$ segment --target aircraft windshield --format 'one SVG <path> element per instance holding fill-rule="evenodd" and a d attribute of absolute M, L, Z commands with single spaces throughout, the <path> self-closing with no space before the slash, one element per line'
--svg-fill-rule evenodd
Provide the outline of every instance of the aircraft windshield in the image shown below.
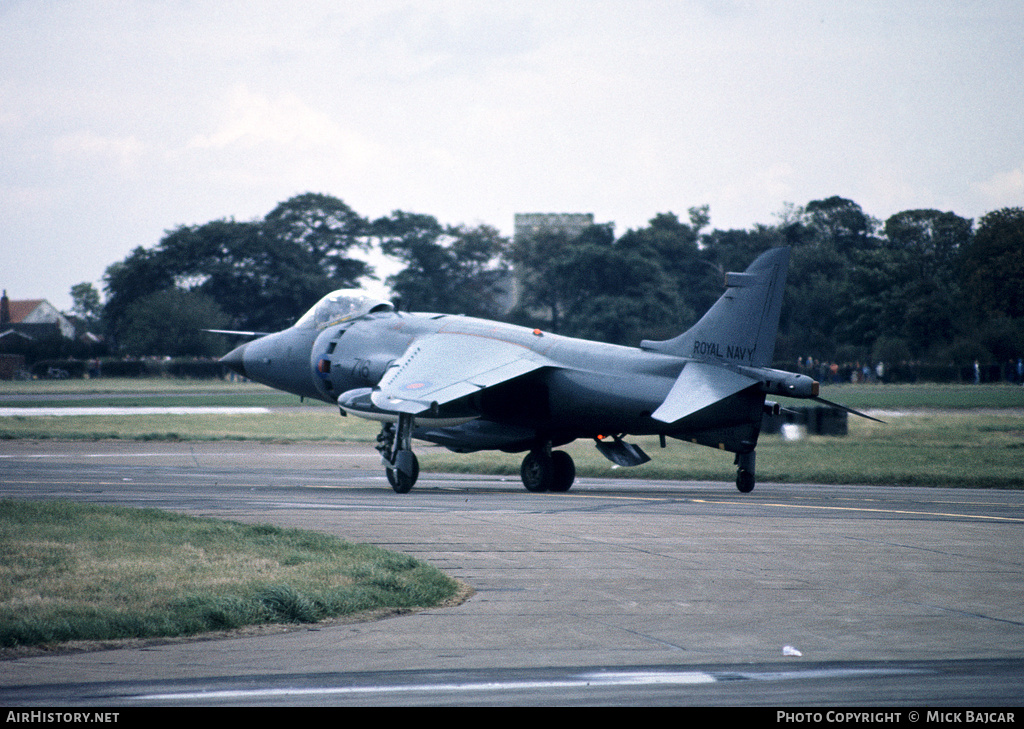
<path fill-rule="evenodd" d="M 296 322 L 295 326 L 299 328 L 309 328 L 322 329 L 328 326 L 360 317 L 369 313 L 381 311 L 390 311 L 394 309 L 392 304 L 384 300 L 371 297 L 358 290 L 337 290 L 325 296 Z"/>

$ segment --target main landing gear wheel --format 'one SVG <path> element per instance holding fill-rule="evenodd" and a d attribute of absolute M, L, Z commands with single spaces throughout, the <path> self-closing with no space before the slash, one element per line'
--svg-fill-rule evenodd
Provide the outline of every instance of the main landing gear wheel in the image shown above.
<path fill-rule="evenodd" d="M 526 490 L 533 492 L 567 492 L 571 487 L 575 478 L 575 465 L 568 453 L 557 451 L 549 453 L 545 450 L 535 450 L 527 454 L 523 461 L 521 468 L 521 477 Z"/>
<path fill-rule="evenodd" d="M 551 453 L 551 458 L 554 472 L 553 475 L 553 480 L 548 490 L 554 492 L 566 492 L 570 489 L 574 482 L 575 476 L 575 466 L 573 460 L 569 454 L 563 451 L 555 451 Z"/>

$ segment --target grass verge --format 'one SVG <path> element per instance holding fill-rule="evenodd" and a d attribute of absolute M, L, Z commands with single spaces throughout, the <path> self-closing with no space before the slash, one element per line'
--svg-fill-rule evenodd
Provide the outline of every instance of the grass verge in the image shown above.
<path fill-rule="evenodd" d="M 105 641 L 177 637 L 258 625 L 314 622 L 342 616 L 421 609 L 454 601 L 460 590 L 459 584 L 439 570 L 411 557 L 309 531 L 197 518 L 153 509 L 133 509 L 60 502 L 28 502 L 0 500 L 0 648 L 61 644 L 71 641 Z"/>
<path fill-rule="evenodd" d="M 888 416 L 885 425 L 850 416 L 847 437 L 812 436 L 789 442 L 780 436 L 761 436 L 757 448 L 757 482 L 939 486 L 946 487 L 1024 489 L 1024 471 L 1021 467 L 1021 456 L 1024 451 L 1024 418 L 1014 413 L 964 411 L 924 411 Z M 656 437 L 636 437 L 626 439 L 641 446 L 653 460 L 636 468 L 618 468 L 602 457 L 590 441 L 578 441 L 565 447 L 576 463 L 577 475 L 585 477 L 703 480 L 729 482 L 736 480 L 732 454 L 670 439 L 667 448 L 661 449 Z M 421 470 L 518 476 L 522 455 L 491 452 L 457 455 L 434 449 L 420 449 Z"/>
<path fill-rule="evenodd" d="M 152 415 L 129 415 L 26 416 L 0 417 L 0 440 L 108 440 L 171 441 L 247 440 L 266 441 L 315 441 L 374 442 L 380 429 L 380 424 L 353 417 L 341 417 L 336 409 L 325 406 L 294 411 L 276 412 L 264 415 L 178 414 Z"/>
<path fill-rule="evenodd" d="M 964 487 L 1024 488 L 1024 476 L 1019 463 L 1024 444 L 1024 388 L 1008 385 L 837 385 L 822 389 L 824 397 L 861 409 L 885 410 L 886 426 L 849 416 L 849 436 L 837 438 L 813 437 L 790 443 L 777 436 L 763 436 L 758 443 L 757 474 L 760 482 L 895 484 Z M 373 444 L 380 425 L 353 417 L 339 417 L 336 407 L 307 401 L 305 407 L 296 407 L 298 399 L 252 383 L 157 380 L 90 381 L 0 383 L 0 396 L 26 406 L 52 404 L 59 397 L 66 404 L 95 405 L 98 397 L 118 395 L 117 405 L 151 403 L 155 397 L 170 405 L 226 404 L 283 407 L 267 415 L 159 415 L 50 417 L 21 415 L 0 418 L 0 439 L 80 440 L 85 439 L 178 440 L 341 441 Z M 647 450 L 653 461 L 635 469 L 618 469 L 600 456 L 589 441 L 578 441 L 565 448 L 574 456 L 580 476 L 733 481 L 735 473 L 731 455 L 672 440 L 667 450 L 660 449 L 656 438 L 629 438 Z M 491 452 L 462 455 L 418 444 L 417 449 L 422 470 L 518 476 L 522 455 Z"/>

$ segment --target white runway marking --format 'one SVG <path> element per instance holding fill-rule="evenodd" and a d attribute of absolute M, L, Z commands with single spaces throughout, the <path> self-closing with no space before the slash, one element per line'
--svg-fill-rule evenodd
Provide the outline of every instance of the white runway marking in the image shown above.
<path fill-rule="evenodd" d="M 466 692 L 530 691 L 560 689 L 699 685 L 738 680 L 773 681 L 822 679 L 840 679 L 873 676 L 897 676 L 932 673 L 928 670 L 913 668 L 851 668 L 819 669 L 812 668 L 776 671 L 724 672 L 717 675 L 703 671 L 642 670 L 604 671 L 549 679 L 448 682 L 381 685 L 266 688 L 196 691 L 138 695 L 130 698 L 139 701 L 228 701 L 283 698 L 304 696 L 383 695 L 406 693 L 418 693 L 446 694 Z"/>
<path fill-rule="evenodd" d="M 691 685 L 713 683 L 717 681 L 712 675 L 701 671 L 667 672 L 644 671 L 592 674 L 562 679 L 432 683 L 385 686 L 351 686 L 300 688 L 277 688 L 204 691 L 140 695 L 132 698 L 141 701 L 187 701 L 238 700 L 305 696 L 391 694 L 420 692 L 445 693 L 484 691 L 511 691 L 599 687 L 657 685 Z"/>
<path fill-rule="evenodd" d="M 264 407 L 149 407 L 18 407 L 0 408 L 0 417 L 30 417 L 51 416 L 55 417 L 88 415 L 97 416 L 157 415 L 180 414 L 184 415 L 205 414 L 269 414 L 271 409 Z"/>
<path fill-rule="evenodd" d="M 108 459 L 149 458 L 177 458 L 181 456 L 181 452 L 156 452 L 138 453 L 109 452 L 105 453 L 79 453 L 61 454 L 57 453 L 35 454 L 0 454 L 0 459 L 18 460 L 23 459 L 53 459 L 104 458 Z M 380 460 L 380 454 L 340 453 L 334 453 L 326 451 L 317 455 L 318 459 L 330 457 L 347 459 L 366 458 Z M 304 453 L 270 453 L 261 457 L 270 458 L 295 459 L 309 456 Z M 206 457 L 218 457 L 242 455 L 247 454 L 226 452 L 204 452 L 197 454 Z M 292 477 L 292 480 L 304 480 L 306 477 Z"/>

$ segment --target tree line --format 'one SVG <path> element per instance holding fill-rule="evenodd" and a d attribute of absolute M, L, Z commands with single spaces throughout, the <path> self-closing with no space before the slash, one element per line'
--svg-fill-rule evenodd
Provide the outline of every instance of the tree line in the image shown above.
<path fill-rule="evenodd" d="M 337 197 L 307 192 L 281 203 L 262 219 L 244 222 L 224 219 L 172 229 L 152 248 L 138 247 L 104 275 L 105 305 L 88 283 L 72 288 L 77 311 L 92 318 L 119 354 L 220 355 L 227 343 L 202 328 L 275 331 L 288 326 L 325 293 L 376 276 L 366 254 L 375 249 L 399 261 L 403 268 L 385 279 L 402 309 L 499 318 L 564 334 L 627 345 L 673 336 L 689 326 L 721 295 L 726 271 L 742 271 L 760 252 L 779 245 L 793 247 L 775 360 L 792 368 L 797 359 L 848 362 L 1004 363 L 1024 356 L 1024 208 L 1003 208 L 976 221 L 938 210 L 907 210 L 879 222 L 853 201 L 837 196 L 785 208 L 774 223 L 729 230 L 713 229 L 708 206 L 691 207 L 684 220 L 672 212 L 657 213 L 645 226 L 616 235 L 612 224 L 593 225 L 576 235 L 553 229 L 512 241 L 489 226 L 448 226 L 429 215 L 397 211 L 375 220 L 362 217 Z"/>

